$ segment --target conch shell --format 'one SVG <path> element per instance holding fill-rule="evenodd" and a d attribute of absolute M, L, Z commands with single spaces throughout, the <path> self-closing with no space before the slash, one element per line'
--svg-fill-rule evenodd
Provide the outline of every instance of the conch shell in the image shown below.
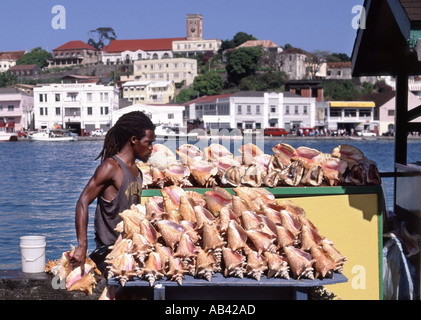
<path fill-rule="evenodd" d="M 67 276 L 66 283 L 66 289 L 69 291 L 79 291 L 83 292 L 87 295 L 91 294 L 97 283 L 97 282 L 93 274 L 90 272 L 92 268 L 89 264 L 85 264 L 85 275 L 82 276 L 81 272 L 81 268 L 79 267 L 75 269 Z"/>
<path fill-rule="evenodd" d="M 199 278 L 203 278 L 207 280 L 207 281 L 211 281 L 213 274 L 220 271 L 220 268 L 216 265 L 218 265 L 216 260 L 212 252 L 207 252 L 201 249 L 198 254 L 196 260 L 196 266 L 195 275 Z"/>
<path fill-rule="evenodd" d="M 290 246 L 288 247 L 284 247 L 284 251 L 294 278 L 297 279 L 304 278 L 308 278 L 314 280 L 314 270 L 312 267 L 315 261 L 310 254 L 300 249 Z"/>
<path fill-rule="evenodd" d="M 150 286 L 153 286 L 154 282 L 158 279 L 162 278 L 164 276 L 163 272 L 165 266 L 161 257 L 158 253 L 154 252 L 151 252 L 146 262 L 145 266 L 142 270 L 138 272 L 138 276 L 142 277 L 142 276 L 149 282 Z"/>
<path fill-rule="evenodd" d="M 168 165 L 167 169 L 164 172 L 165 178 L 170 181 L 173 185 L 179 186 L 183 188 L 185 187 L 189 187 L 193 186 L 191 182 L 189 181 L 190 175 L 190 170 L 188 166 L 183 164 L 175 163 L 171 163 L 173 164 Z"/>
<path fill-rule="evenodd" d="M 198 160 L 190 162 L 189 167 L 192 175 L 200 187 L 206 187 L 204 188 L 212 187 L 217 185 L 216 178 L 218 172 L 218 168 L 213 164 L 207 161 L 203 160 Z"/>
<path fill-rule="evenodd" d="M 270 278 L 274 277 L 274 278 L 278 277 L 279 278 L 290 279 L 289 272 L 289 267 L 286 258 L 277 254 L 268 252 L 264 252 L 264 255 L 267 261 L 268 269 L 267 277 Z"/>
<path fill-rule="evenodd" d="M 246 258 L 242 255 L 237 252 L 223 246 L 222 250 L 224 263 L 225 264 L 224 275 L 225 277 L 232 276 L 240 278 L 244 278 L 244 269 L 246 262 Z"/>
<path fill-rule="evenodd" d="M 171 281 L 175 281 L 180 285 L 182 285 L 182 281 L 184 277 L 188 272 L 188 270 L 186 270 L 184 265 L 180 259 L 172 256 L 170 256 L 169 259 L 169 270 L 166 274 L 166 275 Z"/>
<path fill-rule="evenodd" d="M 249 250 L 247 254 L 247 263 L 245 273 L 246 275 L 255 279 L 259 282 L 263 274 L 267 269 L 267 262 L 259 253 L 252 250 Z"/>

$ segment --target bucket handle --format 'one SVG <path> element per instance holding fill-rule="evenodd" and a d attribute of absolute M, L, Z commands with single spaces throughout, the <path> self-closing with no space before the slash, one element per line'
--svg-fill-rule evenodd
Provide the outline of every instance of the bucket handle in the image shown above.
<path fill-rule="evenodd" d="M 34 262 L 42 257 L 45 253 L 42 253 L 40 256 L 34 259 L 28 259 L 22 254 L 21 254 L 23 258 L 24 258 L 26 262 Z"/>

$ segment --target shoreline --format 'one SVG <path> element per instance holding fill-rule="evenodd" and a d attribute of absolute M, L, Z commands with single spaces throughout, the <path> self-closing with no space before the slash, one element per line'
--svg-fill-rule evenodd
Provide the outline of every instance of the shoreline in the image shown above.
<path fill-rule="evenodd" d="M 282 141 L 287 140 L 339 140 L 362 141 L 374 141 L 378 140 L 383 141 L 394 141 L 395 137 L 386 136 L 368 137 L 344 136 L 285 136 L 281 137 L 259 136 L 254 135 L 238 136 L 217 136 L 210 135 L 206 136 L 198 136 L 197 140 L 183 139 L 179 139 L 189 142 L 193 142 L 203 140 L 244 140 L 242 139 L 251 140 L 256 140 L 263 139 L 269 141 L 274 141 L 278 140 Z M 77 141 L 102 141 L 106 138 L 104 137 L 79 136 Z M 408 136 L 408 140 L 421 141 L 421 136 Z M 17 142 L 29 142 L 28 138 L 19 137 Z M 176 139 L 167 139 L 170 140 L 178 140 Z"/>

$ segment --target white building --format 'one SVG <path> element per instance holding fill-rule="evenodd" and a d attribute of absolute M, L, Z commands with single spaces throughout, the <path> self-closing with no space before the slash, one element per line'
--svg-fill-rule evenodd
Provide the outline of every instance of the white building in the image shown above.
<path fill-rule="evenodd" d="M 127 113 L 134 111 L 141 111 L 145 113 L 152 121 L 155 125 L 162 124 L 169 124 L 169 125 L 182 127 L 184 124 L 183 113 L 185 109 L 185 105 L 171 104 L 154 105 L 142 104 L 135 104 L 118 110 L 114 112 L 113 119 L 113 126 L 121 116 Z"/>
<path fill-rule="evenodd" d="M 107 132 L 112 124 L 113 112 L 119 109 L 119 90 L 113 86 L 98 85 L 93 83 L 87 83 L 85 84 L 59 84 L 41 85 L 34 88 L 34 107 L 35 129 L 47 128 L 51 128 L 57 125 L 61 126 L 62 128 L 75 130 L 75 132 L 81 135 L 87 132 L 97 129 L 102 129 Z"/>
<path fill-rule="evenodd" d="M 204 97 L 196 99 L 187 103 L 188 108 L 187 115 L 189 119 L 202 119 L 208 129 L 213 128 L 229 128 L 262 130 L 269 127 L 280 127 L 284 128 L 288 131 L 301 127 L 315 127 L 316 103 L 315 98 L 305 98 L 289 92 L 275 93 L 244 91 L 232 94 Z"/>
<path fill-rule="evenodd" d="M 4 127 L 10 132 L 16 132 L 20 130 L 27 129 L 31 126 L 31 116 L 33 111 L 34 105 L 34 99 L 32 95 L 26 94 L 22 92 L 15 88 L 0 88 L 0 127 Z"/>
<path fill-rule="evenodd" d="M 176 95 L 176 89 L 175 85 L 173 81 L 159 81 L 155 82 L 149 81 L 128 81 L 122 85 L 123 94 L 123 98 L 135 104 L 139 103 L 152 104 L 162 104 L 169 103 L 173 100 Z"/>

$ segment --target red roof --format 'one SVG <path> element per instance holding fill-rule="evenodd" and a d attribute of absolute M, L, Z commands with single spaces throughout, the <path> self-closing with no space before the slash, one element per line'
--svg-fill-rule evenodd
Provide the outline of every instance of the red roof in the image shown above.
<path fill-rule="evenodd" d="M 75 40 L 77 41 L 70 41 L 63 45 L 53 50 L 53 51 L 60 50 L 69 50 L 82 49 L 97 50 L 97 49 L 80 40 Z"/>
<path fill-rule="evenodd" d="M 157 51 L 172 50 L 172 45 L 173 41 L 185 40 L 187 38 L 161 38 L 159 39 L 151 39 L 129 40 L 111 40 L 109 46 L 104 46 L 103 51 L 110 53 L 122 52 L 125 51 L 135 51 L 139 50 L 148 51 Z"/>
<path fill-rule="evenodd" d="M 228 94 L 216 95 L 208 96 L 204 96 L 190 101 L 186 103 L 185 104 L 185 105 L 189 105 L 195 103 L 203 103 L 216 102 L 217 99 L 222 99 L 227 98 L 233 95 L 234 94 L 230 93 Z"/>

